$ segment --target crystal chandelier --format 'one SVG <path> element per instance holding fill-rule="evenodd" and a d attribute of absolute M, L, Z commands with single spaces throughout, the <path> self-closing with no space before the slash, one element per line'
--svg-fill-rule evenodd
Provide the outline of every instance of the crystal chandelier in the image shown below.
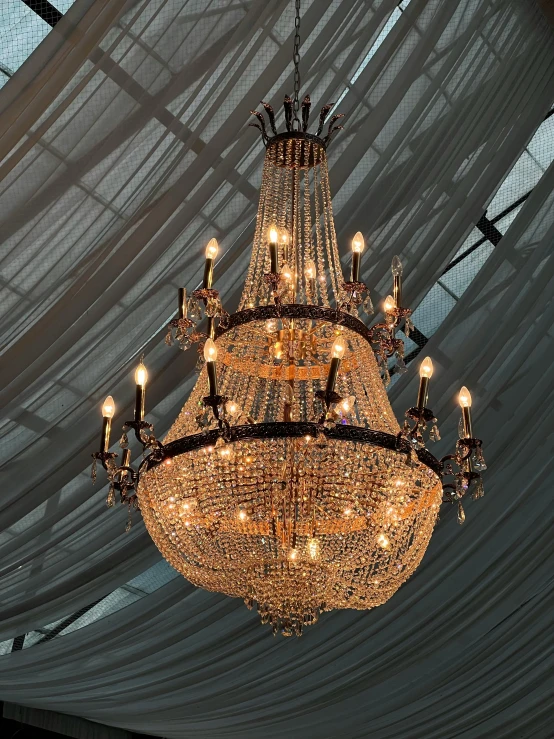
<path fill-rule="evenodd" d="M 214 238 L 207 245 L 203 285 L 189 296 L 179 289 L 179 315 L 169 323 L 166 341 L 186 350 L 195 343 L 203 360 L 199 379 L 163 443 L 155 438 L 152 426 L 144 419 L 147 372 L 142 360 L 135 374 L 136 398 L 134 419 L 123 426 L 121 465 L 110 448 L 110 427 L 115 408 L 111 396 L 104 401 L 101 450 L 93 455 L 93 479 L 98 459 L 109 473 L 108 505 L 114 505 L 117 494 L 130 511 L 139 506 L 147 529 L 165 559 L 195 585 L 244 599 L 248 607 L 256 605 L 263 623 L 271 623 L 274 633 L 298 634 L 323 611 L 340 608 L 368 609 L 386 602 L 417 568 L 429 543 L 441 502 L 456 503 L 460 524 L 466 518 L 460 500 L 470 491 L 476 499 L 483 494 L 480 472 L 485 469 L 480 440 L 473 437 L 470 393 L 463 387 L 458 398 L 463 412 L 455 453 L 438 461 L 425 447 L 424 434 L 439 440 L 435 416 L 427 407 L 428 385 L 434 369 L 430 357 L 421 364 L 418 399 L 400 428 L 386 394 L 390 365 L 404 372 L 403 343 L 396 335 L 400 326 L 409 335 L 411 314 L 402 301 L 402 265 L 396 256 L 392 262 L 393 292 L 383 303 L 384 320 L 368 328 L 358 315 L 374 313 L 368 291 L 359 274 L 365 239 L 358 231 L 352 241 L 351 280 L 343 280 L 333 219 L 326 150 L 342 115 L 332 115 L 323 134 L 332 105 L 322 107 L 316 133 L 309 133 L 310 97 L 299 103 L 299 4 L 296 0 L 295 93 L 284 102 L 285 131 L 278 134 L 273 107 L 263 102 L 271 134 L 261 113 L 254 111 L 266 150 L 251 260 L 238 312 L 228 315 L 211 280 L 219 246 Z M 132 467 L 128 435 L 131 429 L 146 454 L 137 469 Z"/>

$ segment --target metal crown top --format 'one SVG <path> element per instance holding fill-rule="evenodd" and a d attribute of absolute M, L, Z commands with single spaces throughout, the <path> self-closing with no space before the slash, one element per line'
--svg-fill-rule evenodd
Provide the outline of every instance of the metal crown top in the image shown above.
<path fill-rule="evenodd" d="M 285 95 L 284 102 L 285 123 L 287 132 L 293 132 L 306 133 L 308 128 L 311 103 L 309 94 L 307 94 L 301 104 L 301 111 L 302 123 L 294 114 L 294 101 L 289 95 Z M 330 103 L 323 106 L 320 111 L 318 128 L 315 136 L 319 138 L 324 148 L 328 145 L 336 132 L 344 128 L 340 125 L 334 125 L 336 121 L 344 117 L 344 114 L 334 114 L 329 120 L 327 133 L 324 138 L 320 138 L 325 123 L 330 111 L 335 103 Z M 269 103 L 261 101 L 266 113 L 273 136 L 268 135 L 264 116 L 259 111 L 253 110 L 249 111 L 256 117 L 259 123 L 250 123 L 249 125 L 258 128 L 261 132 L 263 143 L 267 146 L 274 137 L 279 135 L 275 123 L 275 111 Z"/>

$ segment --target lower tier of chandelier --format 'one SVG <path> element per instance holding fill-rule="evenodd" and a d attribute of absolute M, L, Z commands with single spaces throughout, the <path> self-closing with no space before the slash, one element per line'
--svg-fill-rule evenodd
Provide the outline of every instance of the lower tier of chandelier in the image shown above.
<path fill-rule="evenodd" d="M 338 608 L 368 609 L 386 602 L 419 565 L 432 534 L 442 496 L 442 486 L 431 455 L 421 451 L 418 456 L 395 449 L 395 436 L 349 425 L 318 433 L 316 424 L 260 424 L 233 427 L 230 442 L 213 445 L 218 432 L 194 435 L 170 442 L 165 451 L 174 455 L 142 474 L 138 494 L 146 527 L 164 557 L 194 585 L 244 599 L 248 605 L 256 604 L 263 620 L 286 635 L 301 633 L 303 625 L 314 623 L 322 611 Z"/>

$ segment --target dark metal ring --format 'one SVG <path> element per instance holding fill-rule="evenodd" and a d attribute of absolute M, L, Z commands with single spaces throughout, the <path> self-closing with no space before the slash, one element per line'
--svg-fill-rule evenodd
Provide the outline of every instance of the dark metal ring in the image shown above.
<path fill-rule="evenodd" d="M 278 306 L 274 305 L 259 306 L 255 308 L 246 309 L 230 315 L 227 325 L 223 327 L 219 326 L 216 331 L 216 339 L 232 329 L 256 321 L 264 321 L 270 319 L 292 318 L 297 319 L 320 320 L 332 324 L 344 326 L 361 336 L 370 344 L 376 340 L 372 336 L 372 331 L 366 327 L 362 321 L 348 313 L 332 308 L 310 305 L 282 303 Z"/>
<path fill-rule="evenodd" d="M 229 443 L 242 440 L 280 438 L 297 438 L 305 436 L 316 437 L 321 431 L 330 439 L 363 443 L 406 454 L 413 450 L 419 460 L 441 478 L 441 462 L 425 449 L 414 450 L 409 442 L 392 434 L 367 428 L 347 425 L 337 425 L 331 428 L 325 428 L 313 422 L 271 422 L 269 423 L 252 424 L 230 427 L 228 439 Z M 215 445 L 221 434 L 220 429 L 212 429 L 205 434 L 201 433 L 187 436 L 174 440 L 163 447 L 164 455 L 163 459 L 153 459 L 149 457 L 145 460 L 147 469 L 152 469 L 163 461 L 201 448 Z"/>

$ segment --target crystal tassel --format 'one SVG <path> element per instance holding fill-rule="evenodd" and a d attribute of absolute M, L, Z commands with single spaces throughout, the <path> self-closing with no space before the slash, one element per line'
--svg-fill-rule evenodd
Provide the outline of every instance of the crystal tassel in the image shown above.
<path fill-rule="evenodd" d="M 431 429 L 429 437 L 433 442 L 437 442 L 441 439 L 438 427 L 438 426 L 434 423 Z"/>
<path fill-rule="evenodd" d="M 472 498 L 475 500 L 482 498 L 484 495 L 484 489 L 482 480 L 483 479 L 479 478 L 475 480 L 473 487 Z"/>
<path fill-rule="evenodd" d="M 457 519 L 459 524 L 462 525 L 465 521 L 465 513 L 462 504 L 458 500 L 458 504 Z"/>
<path fill-rule="evenodd" d="M 92 463 L 91 470 L 91 475 L 92 483 L 94 484 L 96 483 L 97 475 L 97 462 L 96 458 L 94 458 Z"/>
<path fill-rule="evenodd" d="M 173 342 L 172 331 L 172 329 L 169 325 L 165 338 L 165 342 L 167 346 L 172 346 Z"/>
<path fill-rule="evenodd" d="M 131 530 L 132 524 L 132 511 L 131 504 L 129 504 L 128 509 L 128 514 L 126 526 L 125 531 L 127 533 Z"/>
<path fill-rule="evenodd" d="M 129 442 L 127 434 L 124 432 L 121 437 L 119 442 L 120 448 L 125 449 L 129 448 Z"/>
<path fill-rule="evenodd" d="M 109 508 L 113 507 L 115 504 L 115 489 L 113 484 L 114 483 L 110 484 L 108 493 L 106 503 Z"/>
<path fill-rule="evenodd" d="M 369 293 L 368 294 L 364 300 L 362 306 L 363 310 L 366 314 L 366 315 L 370 316 L 374 314 L 374 307 L 370 296 Z"/>

